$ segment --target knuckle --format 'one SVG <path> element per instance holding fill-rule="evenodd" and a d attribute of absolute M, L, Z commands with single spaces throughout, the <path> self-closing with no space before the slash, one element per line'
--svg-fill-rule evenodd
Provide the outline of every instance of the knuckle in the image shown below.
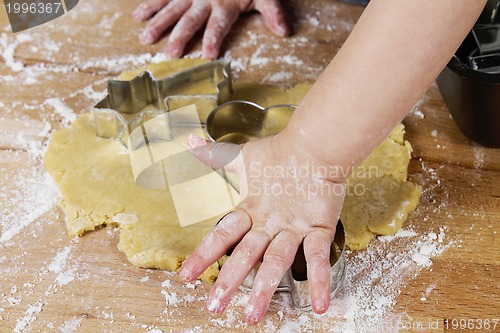
<path fill-rule="evenodd" d="M 152 35 L 157 36 L 161 34 L 162 30 L 162 20 L 156 17 L 154 17 L 148 24 L 146 28 Z"/>
<path fill-rule="evenodd" d="M 158 37 L 160 33 L 158 27 L 155 25 L 150 25 L 144 30 L 149 34 L 154 38 L 154 39 Z"/>
<path fill-rule="evenodd" d="M 178 8 L 180 7 L 174 2 L 170 2 L 160 10 L 158 12 L 156 15 L 162 17 L 162 19 L 167 19 L 171 17 L 174 17 L 179 16 L 182 12 L 182 8 Z"/>
<path fill-rule="evenodd" d="M 283 255 L 276 253 L 269 253 L 264 255 L 264 262 L 266 262 L 278 269 L 284 269 L 286 265 L 286 260 Z"/>
<path fill-rule="evenodd" d="M 230 282 L 232 281 L 225 281 L 223 276 L 219 279 L 217 279 L 216 283 L 214 286 L 214 293 L 217 298 L 221 297 L 226 291 L 230 289 Z"/>
<path fill-rule="evenodd" d="M 242 247 L 229 257 L 228 262 L 230 262 L 230 264 L 234 264 L 233 263 L 237 265 L 246 264 L 252 261 L 253 256 L 252 253 L 253 253 L 250 248 L 246 247 Z"/>
<path fill-rule="evenodd" d="M 250 200 L 245 200 L 241 202 L 240 202 L 233 212 L 234 216 L 247 225 L 251 225 L 252 224 L 252 220 L 250 211 L 252 206 L 252 204 Z"/>
<path fill-rule="evenodd" d="M 189 30 L 191 30 L 197 23 L 197 21 L 195 17 L 191 15 L 184 15 L 179 22 L 180 25 L 181 23 L 181 26 Z"/>
<path fill-rule="evenodd" d="M 153 7 L 151 3 L 149 1 L 145 1 L 147 2 L 142 3 L 141 7 L 142 11 L 143 9 L 144 11 L 149 13 L 153 11 Z"/>
<path fill-rule="evenodd" d="M 228 231 L 223 228 L 219 226 L 218 226 L 213 230 L 212 235 L 212 237 L 219 241 L 223 244 L 227 243 L 230 239 L 230 236 Z"/>
<path fill-rule="evenodd" d="M 320 246 L 320 247 L 309 250 L 309 261 L 314 264 L 325 264 L 329 263 L 329 259 L 330 255 L 329 254 L 329 250 L 322 246 Z"/>
<path fill-rule="evenodd" d="M 182 34 L 175 33 L 175 34 L 172 32 L 168 40 L 168 48 L 172 49 L 176 49 L 181 47 L 183 45 L 183 41 L 184 39 Z"/>
<path fill-rule="evenodd" d="M 270 241 L 275 237 L 272 236 L 268 233 L 265 225 L 260 225 L 253 228 L 251 233 L 249 233 L 250 236 L 256 240 L 258 239 L 261 240 L 267 239 L 265 240 Z"/>
<path fill-rule="evenodd" d="M 195 251 L 189 256 L 192 257 L 198 261 L 205 262 L 207 261 L 207 258 L 205 254 L 197 251 Z"/>
<path fill-rule="evenodd" d="M 218 40 L 216 35 L 215 35 L 213 30 L 207 30 L 205 34 L 204 33 L 203 41 L 204 45 L 213 45 L 217 44 Z"/>

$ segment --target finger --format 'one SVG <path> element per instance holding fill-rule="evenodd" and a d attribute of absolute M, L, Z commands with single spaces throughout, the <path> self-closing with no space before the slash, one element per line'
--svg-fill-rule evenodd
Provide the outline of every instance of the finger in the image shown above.
<path fill-rule="evenodd" d="M 191 281 L 195 279 L 204 272 L 206 268 L 226 254 L 230 248 L 244 236 L 251 229 L 251 221 L 249 216 L 244 210 L 236 208 L 235 210 L 224 217 L 213 230 L 210 234 L 205 237 L 196 249 L 184 262 L 179 272 L 180 278 L 185 281 Z"/>
<path fill-rule="evenodd" d="M 202 46 L 203 58 L 210 59 L 216 59 L 217 57 L 224 38 L 228 33 L 230 29 L 239 16 L 239 10 L 217 6 L 212 9 L 203 38 Z"/>
<path fill-rule="evenodd" d="M 134 11 L 132 15 L 135 20 L 140 22 L 144 21 L 148 19 L 155 13 L 158 11 L 168 3 L 172 0 L 146 0 L 137 7 Z"/>
<path fill-rule="evenodd" d="M 289 35 L 289 29 L 286 20 L 283 8 L 281 5 L 279 0 L 258 0 L 254 8 L 259 11 L 263 16 L 265 20 L 272 32 L 279 36 L 283 37 Z"/>
<path fill-rule="evenodd" d="M 223 312 L 229 303 L 233 294 L 249 273 L 260 260 L 263 254 L 271 241 L 271 238 L 263 231 L 257 229 L 253 229 L 245 235 L 245 236 L 237 246 L 222 268 L 215 284 L 211 291 L 207 301 L 207 310 L 213 314 L 219 314 Z"/>
<path fill-rule="evenodd" d="M 216 170 L 223 168 L 225 171 L 239 173 L 243 163 L 241 153 L 241 146 L 233 143 L 218 143 L 205 140 L 195 135 L 190 135 L 187 144 L 194 156 L 202 162 Z"/>
<path fill-rule="evenodd" d="M 311 294 L 311 302 L 313 311 L 319 314 L 325 313 L 330 304 L 330 285 L 331 277 L 330 254 L 331 246 L 334 236 L 334 232 L 326 229 L 317 229 L 305 237 L 304 242 L 304 251 L 307 264 L 307 277 L 309 282 Z"/>
<path fill-rule="evenodd" d="M 180 20 L 170 34 L 169 41 L 167 46 L 166 53 L 170 58 L 179 58 L 182 54 L 187 43 L 191 38 L 205 23 L 210 14 L 210 5 L 206 2 L 202 2 L 197 5 L 193 4 Z"/>
<path fill-rule="evenodd" d="M 248 304 L 245 309 L 244 315 L 245 321 L 249 324 L 257 324 L 263 318 L 272 297 L 283 276 L 293 263 L 297 250 L 302 240 L 298 235 L 286 230 L 277 235 L 271 243 L 265 253 L 263 262 L 260 267 L 253 285 Z"/>
<path fill-rule="evenodd" d="M 181 18 L 191 5 L 191 0 L 173 0 L 164 7 L 159 11 L 154 16 L 149 22 L 144 30 L 139 37 L 141 43 L 146 44 L 150 44 L 156 41 L 165 30 L 171 26 Z"/>

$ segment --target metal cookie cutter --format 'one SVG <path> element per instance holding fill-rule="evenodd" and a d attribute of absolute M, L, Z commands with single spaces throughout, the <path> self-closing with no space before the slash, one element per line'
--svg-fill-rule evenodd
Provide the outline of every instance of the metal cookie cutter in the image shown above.
<path fill-rule="evenodd" d="M 209 115 L 206 121 L 205 130 L 208 138 L 213 141 L 220 142 L 228 142 L 238 144 L 242 144 L 254 139 L 274 135 L 278 133 L 285 128 L 294 111 L 297 106 L 290 104 L 286 104 L 274 105 L 266 108 L 256 103 L 243 100 L 234 100 L 222 104 L 215 108 Z M 215 171 L 224 178 L 235 190 L 239 192 L 239 178 L 234 174 L 225 172 L 221 169 Z"/>
<path fill-rule="evenodd" d="M 290 292 L 293 305 L 298 308 L 304 310 L 311 310 L 311 304 L 310 287 L 307 278 L 307 269 L 304 252 L 301 244 L 299 248 L 294 261 L 291 267 L 285 274 L 278 286 L 275 292 Z M 331 274 L 330 287 L 332 299 L 342 286 L 345 278 L 346 255 L 345 252 L 345 234 L 342 222 L 338 220 L 334 240 L 331 246 L 330 256 Z M 243 291 L 248 291 L 252 288 L 257 272 L 260 267 L 260 263 L 253 268 L 245 279 L 240 287 Z M 232 250 L 226 255 L 230 256 Z"/>
<path fill-rule="evenodd" d="M 94 112 L 97 136 L 119 139 L 123 144 L 127 145 L 128 137 L 132 130 L 147 121 L 170 110 L 193 104 L 197 107 L 202 125 L 210 111 L 227 99 L 232 93 L 232 84 L 230 63 L 225 60 L 218 60 L 191 68 L 157 80 L 148 70 L 130 81 L 110 80 L 107 87 L 108 95 L 94 107 Z M 182 124 L 189 127 L 191 124 Z"/>
<path fill-rule="evenodd" d="M 206 122 L 206 130 L 208 139 L 219 142 L 230 142 L 238 144 L 244 143 L 253 139 L 274 135 L 278 133 L 285 128 L 296 107 L 295 105 L 287 104 L 274 105 L 266 108 L 255 103 L 243 100 L 236 100 L 224 103 L 215 108 L 209 115 Z"/>

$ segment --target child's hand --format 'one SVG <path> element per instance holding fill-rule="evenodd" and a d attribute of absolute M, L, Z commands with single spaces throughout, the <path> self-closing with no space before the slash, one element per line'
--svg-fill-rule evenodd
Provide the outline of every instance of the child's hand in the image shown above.
<path fill-rule="evenodd" d="M 158 40 L 162 33 L 170 27 L 175 25 L 170 35 L 166 51 L 167 55 L 174 59 L 181 56 L 187 43 L 197 31 L 206 24 L 206 29 L 203 38 L 203 57 L 209 59 L 215 59 L 218 55 L 223 40 L 241 13 L 256 10 L 261 12 L 271 30 L 278 36 L 284 36 L 288 34 L 288 28 L 285 22 L 283 10 L 278 0 L 146 0 L 134 11 L 133 16 L 135 20 L 140 21 L 151 19 L 138 39 L 144 44 L 151 44 Z"/>
<path fill-rule="evenodd" d="M 242 201 L 232 213 L 228 214 L 200 244 L 184 263 L 178 275 L 185 281 L 194 280 L 211 264 L 223 256 L 231 247 L 236 246 L 221 271 L 207 301 L 207 309 L 213 314 L 220 314 L 225 310 L 233 294 L 254 266 L 264 259 L 256 277 L 244 315 L 245 320 L 252 325 L 258 323 L 264 316 L 272 296 L 285 273 L 293 263 L 297 250 L 302 242 L 307 263 L 307 276 L 311 287 L 312 309 L 318 313 L 323 313 L 328 309 L 330 301 L 330 251 L 345 192 L 345 179 L 335 178 L 341 172 L 334 167 L 328 166 L 313 158 L 296 142 L 287 138 L 283 132 L 276 136 L 249 142 L 239 148 L 235 145 L 207 143 L 198 137 L 191 137 L 188 144 L 195 156 L 207 164 L 217 168 L 225 161 L 233 160 L 225 167 L 240 174 Z"/>

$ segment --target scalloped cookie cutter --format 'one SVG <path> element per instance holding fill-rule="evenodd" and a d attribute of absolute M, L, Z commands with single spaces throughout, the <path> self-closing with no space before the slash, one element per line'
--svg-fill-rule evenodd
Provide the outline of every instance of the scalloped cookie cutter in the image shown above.
<path fill-rule="evenodd" d="M 190 69 L 173 74 L 157 80 L 150 71 L 146 71 L 129 81 L 110 80 L 107 87 L 108 95 L 93 107 L 97 135 L 101 137 L 118 139 L 126 146 L 128 142 L 128 137 L 132 131 L 148 120 L 172 110 L 189 105 L 195 104 L 202 124 L 213 109 L 228 98 L 232 93 L 232 82 L 230 62 L 222 59 L 197 66 Z M 192 124 L 182 124 L 187 127 Z"/>
<path fill-rule="evenodd" d="M 205 130 L 208 139 L 215 142 L 227 142 L 237 144 L 242 144 L 253 139 L 274 135 L 278 133 L 285 128 L 296 107 L 295 105 L 289 104 L 280 104 L 271 106 L 266 108 L 256 103 L 244 100 L 234 100 L 222 104 L 216 107 L 209 115 L 206 121 Z M 231 173 L 223 173 L 218 171 L 219 175 L 225 179 L 236 191 L 239 191 L 239 177 Z"/>
<path fill-rule="evenodd" d="M 266 108 L 256 103 L 244 100 L 234 100 L 222 104 L 216 107 L 209 115 L 206 122 L 206 130 L 208 138 L 213 141 L 222 142 L 230 142 L 240 144 L 256 138 L 262 138 L 268 136 L 275 135 L 285 128 L 296 107 L 295 105 L 289 104 L 284 104 L 274 105 Z"/>

